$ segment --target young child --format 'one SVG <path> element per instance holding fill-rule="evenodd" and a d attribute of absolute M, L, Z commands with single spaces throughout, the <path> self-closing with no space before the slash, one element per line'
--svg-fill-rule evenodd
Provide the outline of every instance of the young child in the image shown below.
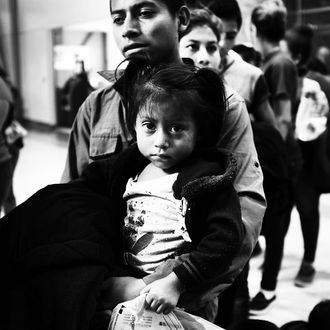
<path fill-rule="evenodd" d="M 112 164 L 111 168 L 119 169 L 111 175 L 121 182 L 128 181 L 123 195 L 127 211 L 123 225 L 124 255 L 124 263 L 140 275 L 148 285 L 141 291 L 146 294 L 146 303 L 149 308 L 159 313 L 169 313 L 177 304 L 182 293 L 192 291 L 202 293 L 217 285 L 222 271 L 229 266 L 229 261 L 240 246 L 243 233 L 238 197 L 232 185 L 235 170 L 234 161 L 215 148 L 221 129 L 226 104 L 223 84 L 216 73 L 208 69 L 199 69 L 185 65 L 175 65 L 157 66 L 146 70 L 136 79 L 131 96 L 127 121 L 130 133 L 136 137 L 137 144 L 122 152 Z M 212 300 L 211 294 L 207 299 Z"/>
<path fill-rule="evenodd" d="M 82 320 L 88 324 L 95 313 L 113 308 L 115 304 L 146 292 L 146 306 L 157 313 L 169 313 L 177 305 L 211 320 L 215 317 L 216 308 L 211 315 L 202 312 L 218 295 L 223 288 L 223 275 L 231 266 L 232 259 L 241 247 L 244 231 L 238 197 L 233 185 L 236 169 L 236 161 L 215 147 L 221 132 L 226 104 L 223 85 L 217 74 L 209 69 L 200 69 L 182 64 L 169 65 L 143 69 L 134 82 L 128 105 L 129 109 L 127 120 L 130 131 L 138 141 L 120 153 L 102 161 L 92 162 L 81 179 L 66 184 L 52 185 L 42 189 L 8 215 L 0 226 L 0 232 L 9 239 L 3 243 L 4 264 L 14 265 L 1 275 L 7 288 L 11 286 L 18 287 L 10 270 L 24 264 L 17 277 L 23 277 L 22 282 L 41 294 L 38 299 L 16 308 L 24 314 L 31 313 L 34 325 L 57 318 L 64 322 L 63 330 L 69 328 L 71 323 Z M 58 295 L 46 295 L 49 286 L 57 288 Z M 26 292 L 17 289 L 24 302 Z M 136 280 L 141 285 L 137 291 Z M 71 274 L 69 278 L 63 269 Z M 130 279 L 135 279 L 134 286 Z M 33 279 L 26 282 L 25 278 Z"/>

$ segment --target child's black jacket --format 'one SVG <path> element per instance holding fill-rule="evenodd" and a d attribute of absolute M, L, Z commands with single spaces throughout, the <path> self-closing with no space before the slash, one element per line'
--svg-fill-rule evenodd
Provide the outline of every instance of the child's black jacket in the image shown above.
<path fill-rule="evenodd" d="M 68 184 L 50 185 L 40 190 L 8 215 L 0 220 L 0 255 L 2 267 L 0 278 L 0 286 L 2 294 L 0 323 L 1 329 L 14 328 L 32 328 L 33 324 L 38 328 L 67 329 L 88 329 L 88 325 L 95 311 L 102 283 L 107 276 L 126 276 L 133 275 L 132 271 L 121 264 L 122 248 L 121 229 L 126 209 L 122 198 L 128 178 L 135 175 L 147 165 L 148 161 L 140 155 L 135 144 L 123 152 L 108 159 L 92 163 L 85 172 L 82 178 Z M 199 287 L 204 290 L 217 286 L 221 280 L 221 273 L 229 267 L 240 246 L 244 234 L 238 198 L 232 184 L 235 174 L 235 161 L 218 151 L 208 151 L 191 158 L 185 169 L 180 172 L 173 187 L 175 198 L 187 198 L 189 210 L 186 215 L 186 226 L 193 243 L 184 253 L 183 263 L 176 264 L 173 270 L 186 285 L 187 289 Z M 151 275 L 146 277 L 146 281 L 152 281 Z"/>

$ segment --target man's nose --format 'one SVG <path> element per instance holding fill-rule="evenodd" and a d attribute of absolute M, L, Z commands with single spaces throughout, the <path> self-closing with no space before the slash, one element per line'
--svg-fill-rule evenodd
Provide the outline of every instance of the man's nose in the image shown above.
<path fill-rule="evenodd" d="M 131 15 L 127 15 L 127 16 L 125 19 L 123 26 L 122 36 L 125 38 L 133 38 L 139 34 L 139 24 L 137 20 L 133 17 Z"/>
<path fill-rule="evenodd" d="M 221 36 L 221 38 L 219 42 L 219 45 L 221 49 L 225 48 L 226 44 L 225 41 L 225 37 L 223 36 Z"/>

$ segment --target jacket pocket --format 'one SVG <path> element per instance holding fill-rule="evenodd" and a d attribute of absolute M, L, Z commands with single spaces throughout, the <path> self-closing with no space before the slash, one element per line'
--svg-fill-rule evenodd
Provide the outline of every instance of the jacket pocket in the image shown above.
<path fill-rule="evenodd" d="M 90 147 L 89 155 L 90 153 L 90 159 L 95 160 L 106 158 L 113 154 L 118 152 L 120 151 L 122 147 L 121 139 L 120 135 L 115 136 L 105 135 L 98 135 L 94 136 L 91 136 Z"/>

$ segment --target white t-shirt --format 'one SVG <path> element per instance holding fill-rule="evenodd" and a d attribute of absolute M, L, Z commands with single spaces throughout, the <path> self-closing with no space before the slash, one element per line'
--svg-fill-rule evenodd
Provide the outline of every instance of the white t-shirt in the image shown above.
<path fill-rule="evenodd" d="M 132 267 L 151 273 L 165 260 L 175 255 L 179 248 L 183 246 L 185 242 L 190 240 L 185 225 L 184 218 L 185 212 L 182 212 L 182 201 L 176 200 L 173 195 L 172 186 L 177 177 L 178 173 L 177 173 L 151 180 L 138 182 L 136 178 L 130 178 L 127 183 L 125 192 L 123 197 L 126 201 L 127 207 L 127 214 L 124 221 L 124 238 L 126 242 L 126 246 L 128 250 L 124 253 L 124 262 Z"/>

